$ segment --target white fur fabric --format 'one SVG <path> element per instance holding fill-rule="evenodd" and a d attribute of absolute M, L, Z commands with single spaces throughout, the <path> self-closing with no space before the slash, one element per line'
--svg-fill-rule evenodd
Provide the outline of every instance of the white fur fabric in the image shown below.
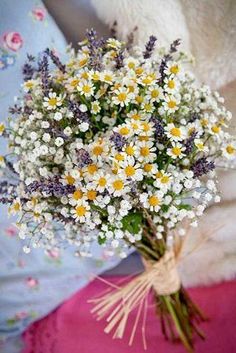
<path fill-rule="evenodd" d="M 181 38 L 182 42 L 181 49 L 193 54 L 196 63 L 193 71 L 199 80 L 220 91 L 225 98 L 228 107 L 234 115 L 232 126 L 236 134 L 236 54 L 236 0 L 102 0 L 91 0 L 98 15 L 110 28 L 116 19 L 118 24 L 117 29 L 119 38 L 125 40 L 136 25 L 138 29 L 135 33 L 135 43 L 144 46 L 149 36 L 153 34 L 158 38 L 158 45 L 168 47 L 175 38 Z M 214 235 L 196 251 L 187 257 L 180 266 L 181 275 L 185 285 L 207 284 L 225 279 L 235 278 L 236 272 L 236 171 L 219 171 L 219 185 L 222 192 L 222 202 L 218 205 L 210 207 L 201 221 L 198 229 L 192 230 L 186 245 L 186 253 L 190 250 L 194 244 L 202 240 L 207 233 L 214 231 Z M 213 230 L 220 227 L 217 231 Z"/>

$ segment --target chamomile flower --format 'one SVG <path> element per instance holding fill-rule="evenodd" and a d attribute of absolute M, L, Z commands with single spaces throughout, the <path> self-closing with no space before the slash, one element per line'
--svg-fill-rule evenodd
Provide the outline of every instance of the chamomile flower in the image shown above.
<path fill-rule="evenodd" d="M 171 148 L 168 148 L 167 150 L 167 154 L 173 158 L 174 159 L 178 158 L 180 159 L 184 157 L 184 153 L 185 147 L 179 143 L 174 143 Z"/>
<path fill-rule="evenodd" d="M 143 178 L 143 170 L 141 169 L 141 165 L 135 162 L 135 159 L 131 157 L 130 157 L 125 160 L 125 161 L 120 163 L 120 165 L 121 169 L 119 174 L 122 173 L 126 179 L 141 181 Z"/>
<path fill-rule="evenodd" d="M 230 160 L 234 159 L 236 155 L 236 142 L 230 142 L 232 143 L 225 144 L 222 149 L 223 156 Z"/>
<path fill-rule="evenodd" d="M 129 190 L 125 182 L 125 181 L 124 177 L 120 176 L 114 176 L 109 182 L 108 189 L 109 193 L 116 197 L 119 196 L 126 194 L 128 191 Z"/>
<path fill-rule="evenodd" d="M 167 64 L 167 68 L 165 69 L 165 73 L 168 75 L 178 75 L 181 71 L 181 67 L 179 63 L 175 62 L 170 62 Z"/>
<path fill-rule="evenodd" d="M 145 162 L 145 163 L 149 162 L 153 162 L 156 157 L 156 149 L 154 146 L 153 142 L 149 141 L 148 142 L 144 141 L 138 143 L 138 149 L 137 158 L 139 162 Z"/>
<path fill-rule="evenodd" d="M 90 207 L 88 202 L 84 200 L 78 200 L 77 204 L 76 205 L 72 210 L 71 213 L 72 213 L 72 217 L 75 218 L 75 221 L 83 223 L 87 222 L 88 220 L 91 216 Z"/>
<path fill-rule="evenodd" d="M 24 82 L 23 87 L 24 91 L 27 93 L 33 89 L 36 85 L 36 80 L 28 80 Z"/>
<path fill-rule="evenodd" d="M 163 107 L 165 111 L 169 113 L 173 113 L 179 109 L 179 99 L 177 97 L 173 96 L 167 96 L 166 98 L 165 96 L 165 101 L 163 103 Z"/>
<path fill-rule="evenodd" d="M 95 101 L 91 103 L 91 111 L 93 114 L 97 114 L 101 111 L 101 107 L 99 101 Z"/>
<path fill-rule="evenodd" d="M 102 72 L 100 76 L 100 80 L 103 82 L 106 82 L 108 84 L 112 84 L 114 79 L 114 73 L 111 71 L 106 70 Z"/>
<path fill-rule="evenodd" d="M 166 192 L 171 186 L 172 180 L 173 178 L 170 173 L 166 173 L 166 172 L 162 170 L 162 171 L 157 172 L 155 175 L 156 178 L 153 184 L 154 186 L 158 188 L 164 192 Z"/>
<path fill-rule="evenodd" d="M 129 92 L 129 90 L 127 88 L 123 87 L 124 88 L 120 88 L 114 91 L 115 95 L 112 98 L 112 102 L 116 105 L 120 105 L 121 107 L 125 107 L 123 106 L 128 105 L 133 98 L 134 96 L 134 94 Z"/>
<path fill-rule="evenodd" d="M 161 206 L 163 197 L 163 193 L 160 191 L 156 191 L 154 192 L 142 193 L 139 198 L 140 198 L 140 201 L 145 208 L 150 210 L 151 211 L 158 212 Z"/>
<path fill-rule="evenodd" d="M 187 135 L 187 131 L 186 130 L 183 126 L 179 127 L 178 127 L 172 123 L 168 124 L 167 125 L 165 128 L 167 136 L 169 137 L 171 141 L 181 141 L 185 139 Z"/>
<path fill-rule="evenodd" d="M 50 92 L 48 96 L 49 97 L 44 97 L 44 99 L 43 106 L 49 110 L 54 110 L 61 106 L 62 104 L 62 97 L 61 95 L 57 96 L 58 95 L 54 92 Z"/>
<path fill-rule="evenodd" d="M 111 176 L 107 173 L 102 172 L 104 171 L 98 171 L 93 177 L 91 184 L 92 187 L 99 192 L 104 192 L 108 186 L 110 177 Z"/>
<path fill-rule="evenodd" d="M 208 150 L 208 146 L 205 145 L 203 141 L 204 140 L 198 139 L 194 139 L 194 144 L 198 150 L 198 151 L 203 152 L 208 152 L 209 148 Z"/>
<path fill-rule="evenodd" d="M 92 82 L 90 81 L 82 80 L 84 81 L 79 82 L 79 85 L 77 86 L 77 90 L 83 95 L 88 98 L 92 96 L 94 93 L 94 86 Z"/>
<path fill-rule="evenodd" d="M 163 97 L 162 88 L 156 85 L 151 85 L 153 86 L 148 87 L 148 89 L 146 93 L 146 98 L 151 102 L 159 102 L 162 98 L 163 100 Z"/>

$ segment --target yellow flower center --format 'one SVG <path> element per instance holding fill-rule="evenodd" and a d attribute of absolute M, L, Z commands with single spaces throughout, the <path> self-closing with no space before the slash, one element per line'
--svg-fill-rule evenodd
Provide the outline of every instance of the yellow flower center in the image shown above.
<path fill-rule="evenodd" d="M 141 75 L 143 73 L 144 69 L 142 67 L 138 67 L 135 71 L 137 75 Z"/>
<path fill-rule="evenodd" d="M 71 175 L 67 175 L 65 178 L 67 182 L 69 185 L 73 185 L 75 182 L 75 177 L 74 179 Z"/>
<path fill-rule="evenodd" d="M 2 156 L 0 156 L 0 162 L 3 162 L 4 161 L 4 157 Z"/>
<path fill-rule="evenodd" d="M 104 80 L 106 81 L 110 81 L 108 82 L 112 81 L 112 76 L 107 74 L 104 76 Z"/>
<path fill-rule="evenodd" d="M 181 155 L 181 148 L 179 147 L 173 147 L 172 149 L 172 153 L 176 156 L 177 156 Z"/>
<path fill-rule="evenodd" d="M 150 152 L 149 148 L 147 147 L 142 147 L 140 150 L 140 154 L 144 157 L 145 157 L 149 156 Z"/>
<path fill-rule="evenodd" d="M 157 98 L 159 95 L 159 91 L 157 89 L 153 89 L 151 92 L 151 97 L 153 98 Z"/>
<path fill-rule="evenodd" d="M 158 171 L 155 176 L 157 177 L 155 178 L 162 178 L 163 176 L 162 172 Z"/>
<path fill-rule="evenodd" d="M 163 176 L 161 179 L 161 183 L 164 184 L 168 183 L 169 181 L 170 180 L 168 176 Z"/>
<path fill-rule="evenodd" d="M 228 145 L 226 148 L 227 153 L 230 154 L 234 154 L 236 150 L 235 149 L 232 145 Z"/>
<path fill-rule="evenodd" d="M 97 195 L 97 191 L 95 190 L 89 190 L 87 193 L 87 197 L 90 201 L 94 201 L 95 200 Z"/>
<path fill-rule="evenodd" d="M 76 201 L 82 198 L 83 194 L 81 190 L 79 189 L 78 189 L 73 193 L 73 197 Z"/>
<path fill-rule="evenodd" d="M 0 124 L 0 133 L 4 133 L 2 132 L 6 129 L 5 128 L 4 124 Z"/>
<path fill-rule="evenodd" d="M 180 70 L 178 65 L 175 65 L 170 68 L 170 72 L 173 74 L 177 74 Z"/>
<path fill-rule="evenodd" d="M 95 81 L 98 81 L 100 78 L 99 74 L 95 73 L 92 75 L 92 79 Z"/>
<path fill-rule="evenodd" d="M 51 106 L 56 106 L 57 104 L 57 98 L 51 98 L 48 100 L 48 104 Z"/>
<path fill-rule="evenodd" d="M 92 164 L 88 166 L 87 169 L 88 173 L 92 175 L 98 170 L 98 167 L 94 164 Z"/>
<path fill-rule="evenodd" d="M 134 69 L 135 67 L 135 63 L 134 62 L 130 62 L 129 61 L 128 66 L 130 69 Z"/>
<path fill-rule="evenodd" d="M 175 84 L 174 80 L 170 80 L 169 82 L 168 80 L 168 87 L 171 89 L 175 88 Z"/>
<path fill-rule="evenodd" d="M 118 154 L 115 155 L 115 159 L 118 161 L 123 161 L 124 160 L 124 156 L 123 155 L 118 153 Z"/>
<path fill-rule="evenodd" d="M 151 172 L 152 168 L 153 168 L 152 164 L 145 164 L 144 167 L 144 171 L 147 172 Z"/>
<path fill-rule="evenodd" d="M 129 130 L 130 131 L 128 127 L 122 127 L 119 131 L 121 135 L 125 135 L 129 134 Z"/>
<path fill-rule="evenodd" d="M 204 150 L 204 144 L 201 142 L 197 143 L 196 142 L 196 146 L 199 150 L 203 151 L 201 150 Z"/>
<path fill-rule="evenodd" d="M 89 77 L 89 76 L 88 72 L 83 72 L 81 76 L 83 79 L 88 79 Z"/>
<path fill-rule="evenodd" d="M 160 203 L 160 202 L 159 198 L 155 196 L 151 196 L 151 198 L 150 196 L 148 201 L 151 207 L 152 205 L 154 207 L 159 205 Z"/>
<path fill-rule="evenodd" d="M 147 102 L 144 106 L 144 110 L 146 110 L 148 112 L 152 110 L 152 105 L 148 103 Z"/>
<path fill-rule="evenodd" d="M 133 156 L 135 151 L 134 152 L 134 147 L 130 146 L 127 146 L 125 150 L 125 151 L 128 155 Z"/>
<path fill-rule="evenodd" d="M 120 102 L 124 102 L 126 100 L 127 96 L 127 94 L 123 92 L 120 92 L 117 97 Z"/>
<path fill-rule="evenodd" d="M 138 96 L 135 97 L 136 102 L 139 104 L 141 104 L 143 102 L 144 98 L 143 97 L 138 95 Z"/>
<path fill-rule="evenodd" d="M 170 132 L 172 136 L 177 137 L 181 137 L 181 130 L 179 128 L 175 127 L 171 129 Z"/>
<path fill-rule="evenodd" d="M 147 136 L 141 135 L 137 138 L 139 138 L 139 141 L 148 141 L 149 139 L 149 137 Z"/>
<path fill-rule="evenodd" d="M 14 211 L 18 212 L 20 209 L 20 204 L 21 203 L 17 202 L 13 204 L 13 207 Z"/>
<path fill-rule="evenodd" d="M 132 117 L 132 119 L 136 120 L 140 120 L 140 115 L 138 114 L 133 114 Z"/>
<path fill-rule="evenodd" d="M 93 149 L 93 154 L 97 156 L 101 155 L 103 152 L 103 147 L 99 146 L 95 146 Z"/>
<path fill-rule="evenodd" d="M 79 217 L 81 217 L 85 215 L 86 213 L 86 208 L 83 206 L 77 206 L 75 210 L 76 210 L 76 215 Z"/>
<path fill-rule="evenodd" d="M 151 131 L 150 130 L 150 125 L 146 122 L 144 122 L 141 124 L 144 131 L 145 132 Z"/>
<path fill-rule="evenodd" d="M 78 79 L 73 79 L 70 83 L 71 86 L 74 87 L 78 85 L 79 81 Z"/>
<path fill-rule="evenodd" d="M 119 180 L 115 180 L 113 183 L 113 186 L 116 191 L 119 191 L 123 189 L 124 185 L 123 181 L 118 179 Z"/>
<path fill-rule="evenodd" d="M 79 61 L 79 67 L 82 67 L 87 63 L 88 59 L 86 58 L 82 59 Z"/>
<path fill-rule="evenodd" d="M 168 107 L 171 109 L 175 108 L 176 106 L 176 102 L 172 100 L 171 99 L 168 103 Z"/>
<path fill-rule="evenodd" d="M 134 175 L 135 175 L 135 168 L 132 166 L 128 166 L 125 168 L 125 172 L 128 177 L 130 177 Z"/>
<path fill-rule="evenodd" d="M 148 77 L 143 78 L 142 82 L 144 83 L 142 84 L 149 84 L 153 81 L 151 77 L 147 76 Z"/>
<path fill-rule="evenodd" d="M 29 89 L 31 89 L 33 86 L 34 85 L 32 81 L 29 81 L 25 82 L 25 87 Z"/>
<path fill-rule="evenodd" d="M 98 185 L 102 187 L 106 186 L 107 182 L 106 178 L 104 177 L 100 177 L 98 181 Z"/>
<path fill-rule="evenodd" d="M 91 91 L 91 87 L 88 85 L 84 85 L 82 88 L 83 92 L 86 93 L 90 93 Z"/>
<path fill-rule="evenodd" d="M 213 126 L 212 126 L 211 130 L 213 131 L 211 132 L 218 134 L 220 132 L 221 128 L 219 126 L 215 125 Z"/>

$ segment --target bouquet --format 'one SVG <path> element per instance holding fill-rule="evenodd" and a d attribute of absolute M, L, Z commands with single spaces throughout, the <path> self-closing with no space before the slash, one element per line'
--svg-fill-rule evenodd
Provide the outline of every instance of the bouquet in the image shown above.
<path fill-rule="evenodd" d="M 194 228 L 209 202 L 219 202 L 215 170 L 216 166 L 227 166 L 235 155 L 236 149 L 235 139 L 226 131 L 231 115 L 222 104 L 224 100 L 207 86 L 199 86 L 192 75 L 184 67 L 189 61 L 187 55 L 178 50 L 179 40 L 174 41 L 168 50 L 156 49 L 156 38 L 152 35 L 143 50 L 112 38 L 99 40 L 94 30 L 90 30 L 77 51 L 68 47 L 68 62 L 62 63 L 56 53 L 49 49 L 41 53 L 38 60 L 30 55 L 23 69 L 24 81 L 21 95 L 11 109 L 8 125 L 0 124 L 0 133 L 8 139 L 9 154 L 1 157 L 2 180 L 1 185 L 1 202 L 9 204 L 9 213 L 18 213 L 19 238 L 25 239 L 24 251 L 29 252 L 31 247 L 44 247 L 47 251 L 68 243 L 76 245 L 76 254 L 82 256 L 92 256 L 90 249 L 94 241 L 107 248 L 110 253 L 125 257 L 130 247 L 134 247 L 141 254 L 146 270 L 129 283 L 97 299 L 94 310 L 99 318 L 108 316 L 108 325 L 104 331 L 115 330 L 114 337 L 122 338 L 130 311 L 136 308 L 142 310 L 149 290 L 153 291 L 157 312 L 160 316 L 163 332 L 167 338 L 179 337 L 189 352 L 193 351 L 193 334 L 203 336 L 197 325 L 204 317 L 199 308 L 194 304 L 181 284 L 176 267 L 180 250 L 186 231 L 186 220 Z"/>

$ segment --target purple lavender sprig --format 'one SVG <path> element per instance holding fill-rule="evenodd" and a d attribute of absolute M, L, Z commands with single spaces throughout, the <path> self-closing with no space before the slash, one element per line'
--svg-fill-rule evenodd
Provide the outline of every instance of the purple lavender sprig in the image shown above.
<path fill-rule="evenodd" d="M 88 114 L 85 112 L 81 112 L 80 107 L 79 109 L 79 104 L 75 102 L 71 101 L 69 101 L 69 109 L 74 115 L 74 116 L 78 122 L 85 122 L 90 123 L 90 120 Z"/>
<path fill-rule="evenodd" d="M 154 116 L 153 115 L 150 119 L 150 121 L 154 123 L 155 133 L 156 139 L 159 140 L 162 138 L 163 138 L 164 134 L 165 133 L 164 128 L 160 120 Z"/>
<path fill-rule="evenodd" d="M 49 90 L 49 69 L 48 58 L 46 53 L 44 53 L 42 58 L 39 62 L 39 71 L 41 75 L 42 84 L 43 92 L 44 92 L 45 96 L 48 96 Z"/>
<path fill-rule="evenodd" d="M 184 143 L 185 149 L 185 154 L 188 155 L 191 153 L 192 153 L 194 146 L 194 139 L 196 138 L 197 134 L 197 132 L 193 132 L 189 137 Z"/>
<path fill-rule="evenodd" d="M 59 177 L 55 176 L 57 177 L 49 178 L 50 179 L 43 178 L 39 181 L 35 181 L 25 187 L 25 190 L 27 194 L 31 194 L 34 192 L 39 192 L 47 195 L 48 196 L 53 196 L 58 197 L 65 196 L 74 192 L 75 190 L 75 186 L 73 185 L 64 185 L 59 181 Z"/>
<path fill-rule="evenodd" d="M 97 32 L 93 29 L 89 29 L 91 30 L 87 30 L 86 36 L 88 41 L 89 55 L 89 63 L 90 67 L 96 70 L 100 71 L 102 68 L 102 55 L 105 42 L 104 38 L 98 39 L 97 34 Z"/>
<path fill-rule="evenodd" d="M 76 150 L 77 154 L 78 167 L 81 168 L 82 168 L 91 164 L 92 162 L 92 160 L 89 154 L 85 149 L 81 148 Z"/>
<path fill-rule="evenodd" d="M 177 47 L 179 46 L 181 42 L 180 39 L 176 39 L 175 42 L 174 40 L 170 46 L 169 52 L 165 55 L 164 55 L 160 65 L 159 71 L 160 75 L 161 76 L 159 80 L 159 84 L 163 84 L 166 76 L 165 71 L 167 67 L 168 62 L 172 59 L 172 54 L 176 52 L 177 51 Z"/>
<path fill-rule="evenodd" d="M 63 64 L 62 63 L 58 57 L 59 56 L 56 56 L 53 52 L 53 51 L 48 48 L 45 51 L 46 54 L 50 57 L 52 61 L 58 68 L 62 73 L 65 73 L 66 71 L 66 66 Z"/>
<path fill-rule="evenodd" d="M 110 138 L 110 142 L 111 141 L 114 143 L 115 147 L 119 152 L 123 150 L 122 149 L 127 142 L 125 138 L 120 134 L 116 132 L 114 132 Z"/>
<path fill-rule="evenodd" d="M 198 113 L 194 112 L 190 114 L 189 122 L 193 122 L 199 119 L 200 117 L 200 115 Z"/>
<path fill-rule="evenodd" d="M 115 58 L 116 65 L 115 63 L 116 70 L 117 69 L 119 69 L 123 67 L 124 65 L 124 49 L 120 49 Z"/>
<path fill-rule="evenodd" d="M 144 59 L 146 59 L 150 58 L 153 52 L 157 38 L 155 36 L 151 35 L 149 38 L 149 39 L 145 46 L 145 52 L 144 50 L 143 55 Z"/>
<path fill-rule="evenodd" d="M 10 114 L 21 114 L 22 112 L 22 107 L 18 106 L 20 105 L 14 104 L 14 106 L 9 107 L 8 111 L 9 111 Z"/>
<path fill-rule="evenodd" d="M 35 57 L 29 54 L 27 54 L 27 60 L 23 66 L 22 68 L 22 72 L 24 81 L 30 80 L 32 79 L 34 74 L 37 71 L 36 68 L 31 64 L 35 61 Z"/>
<path fill-rule="evenodd" d="M 194 178 L 196 178 L 206 174 L 210 171 L 211 171 L 215 169 L 215 163 L 212 161 L 208 161 L 206 157 L 203 157 L 199 159 L 191 166 L 191 170 L 192 170 L 194 174 Z"/>

